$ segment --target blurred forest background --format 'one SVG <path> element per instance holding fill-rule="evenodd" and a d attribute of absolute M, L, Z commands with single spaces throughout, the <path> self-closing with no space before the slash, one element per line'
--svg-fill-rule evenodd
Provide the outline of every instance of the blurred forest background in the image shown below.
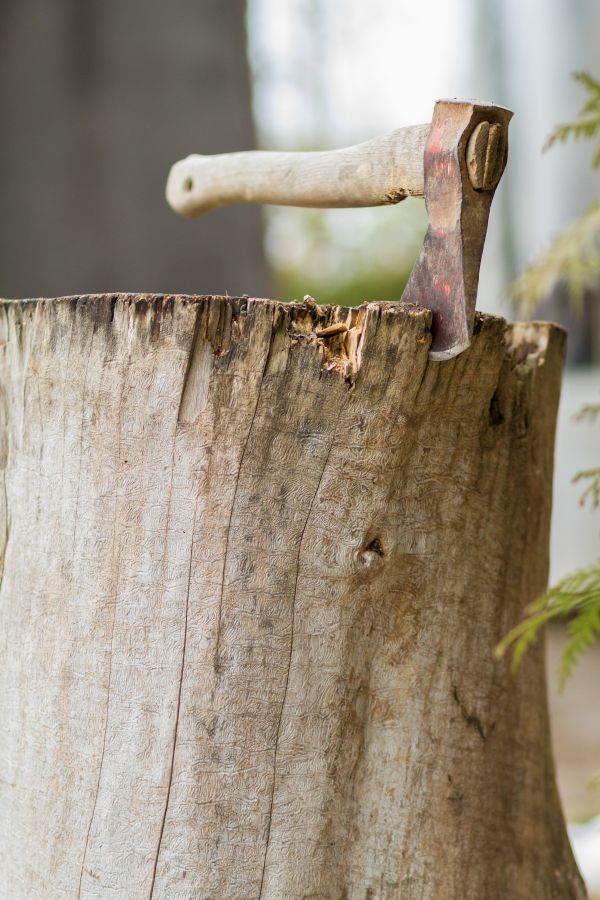
<path fill-rule="evenodd" d="M 8 297 L 122 291 L 248 294 L 300 300 L 307 292 L 323 303 L 355 304 L 368 299 L 398 299 L 420 246 L 426 221 L 422 202 L 409 200 L 392 209 L 324 211 L 230 207 L 193 223 L 177 218 L 167 207 L 162 194 L 169 165 L 191 152 L 210 153 L 246 149 L 322 149 L 356 142 L 403 125 L 429 121 L 436 98 L 462 96 L 493 100 L 514 110 L 508 167 L 494 201 L 481 276 L 478 308 L 513 317 L 509 286 L 517 274 L 598 197 L 597 174 L 591 169 L 592 146 L 569 144 L 541 154 L 546 137 L 557 123 L 573 118 L 582 100 L 569 74 L 583 68 L 600 78 L 600 7 L 595 0 L 463 0 L 369 0 L 169 0 L 0 0 L 0 197 L 0 293 Z M 542 303 L 539 315 L 569 325 L 569 361 L 560 416 L 553 535 L 553 580 L 597 558 L 600 522 L 578 505 L 578 489 L 570 484 L 574 472 L 597 465 L 598 432 L 571 419 L 582 403 L 599 401 L 600 285 L 586 296 L 581 317 L 570 314 L 561 284 Z M 600 812 L 600 791 L 589 789 L 589 778 L 600 769 L 600 651 L 589 654 L 560 698 L 556 693 L 553 669 L 563 637 L 559 628 L 549 635 L 554 736 L 561 793 L 570 819 L 591 819 Z M 600 888 L 600 817 L 586 832 L 573 832 L 587 877 Z"/>

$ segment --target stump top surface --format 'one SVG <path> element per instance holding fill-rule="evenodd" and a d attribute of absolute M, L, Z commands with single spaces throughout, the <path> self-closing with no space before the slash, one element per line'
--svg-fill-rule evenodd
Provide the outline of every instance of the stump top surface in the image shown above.
<path fill-rule="evenodd" d="M 244 296 L 137 293 L 119 292 L 32 298 L 0 298 L 0 308 L 32 312 L 37 307 L 73 308 L 90 315 L 100 324 L 113 322 L 116 307 L 120 306 L 139 319 L 147 318 L 156 333 L 156 320 L 187 308 L 210 307 L 212 337 L 228 343 L 231 338 L 231 322 L 259 309 L 272 311 L 273 317 L 273 331 L 281 330 L 285 321 L 293 339 L 313 338 L 323 350 L 326 361 L 340 346 L 350 346 L 353 342 L 344 335 L 356 328 L 354 338 L 361 339 L 369 318 L 380 321 L 383 317 L 402 331 L 413 331 L 419 342 L 431 340 L 431 311 L 419 306 L 393 301 L 366 301 L 358 307 L 319 304 L 311 298 L 301 302 Z M 520 357 L 546 349 L 551 334 L 562 344 L 566 339 L 565 329 L 553 322 L 539 321 L 509 323 L 504 317 L 476 311 L 473 344 L 482 332 L 503 334 L 507 348 L 520 345 Z"/>

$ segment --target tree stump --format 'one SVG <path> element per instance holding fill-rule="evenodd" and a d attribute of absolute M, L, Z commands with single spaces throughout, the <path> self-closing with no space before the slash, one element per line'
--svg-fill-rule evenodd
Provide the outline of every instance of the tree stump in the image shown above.
<path fill-rule="evenodd" d="M 561 900 L 586 896 L 568 842 L 555 786 L 549 736 L 542 647 L 528 654 L 517 678 L 492 654 L 496 644 L 546 584 L 554 429 L 564 347 L 563 331 L 547 323 L 507 325 L 500 317 L 478 316 L 471 348 L 447 363 L 428 360 L 430 312 L 397 304 L 369 303 L 355 310 L 241 298 L 122 295 L 2 303 L 0 544 L 4 565 L 0 602 L 0 895 L 4 898 L 212 898 L 319 898 L 429 900 Z"/>

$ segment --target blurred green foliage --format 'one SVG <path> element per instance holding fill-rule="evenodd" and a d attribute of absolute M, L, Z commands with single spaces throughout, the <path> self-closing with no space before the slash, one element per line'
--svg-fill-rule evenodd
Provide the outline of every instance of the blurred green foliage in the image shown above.
<path fill-rule="evenodd" d="M 563 687 L 581 653 L 593 645 L 600 635 L 600 561 L 584 569 L 571 574 L 549 589 L 526 608 L 524 619 L 510 631 L 496 648 L 496 655 L 500 657 L 511 647 L 513 671 L 518 668 L 525 652 L 537 639 L 541 629 L 551 620 L 567 620 L 568 641 L 562 656 L 559 672 L 559 685 Z M 585 290 L 598 287 L 600 279 L 600 204 L 597 203 L 560 235 L 547 253 L 520 276 L 513 291 L 526 312 L 530 312 L 559 282 L 565 285 L 572 308 L 580 309 Z M 587 98 L 576 121 L 558 126 L 548 139 L 546 147 L 570 139 L 591 139 L 600 135 L 600 83 L 587 73 L 578 72 L 573 76 L 585 90 Z M 592 468 L 575 474 L 573 481 L 586 485 L 580 500 L 581 505 L 587 505 L 596 510 L 600 508 L 600 468 Z M 581 410 L 577 418 L 597 423 L 600 418 L 600 404 L 591 404 Z M 600 145 L 594 154 L 593 167 L 600 167 Z"/>
<path fill-rule="evenodd" d="M 320 279 L 308 277 L 301 271 L 294 269 L 276 271 L 276 296 L 282 299 L 301 301 L 307 293 L 314 298 L 317 303 L 353 307 L 369 301 L 398 301 L 401 296 L 411 271 L 411 266 L 397 273 L 386 273 L 373 268 L 353 272 L 350 278 L 323 283 Z"/>
<path fill-rule="evenodd" d="M 277 210 L 271 213 L 267 221 L 267 243 L 277 297 L 287 300 L 302 300 L 307 293 L 319 303 L 352 307 L 367 301 L 396 301 L 400 299 L 420 249 L 427 222 L 426 212 L 422 201 L 409 200 L 397 205 L 368 209 L 334 210 Z"/>
<path fill-rule="evenodd" d="M 576 312 L 582 309 L 585 291 L 597 289 L 600 282 L 600 203 L 595 203 L 576 221 L 558 236 L 547 251 L 534 263 L 526 269 L 513 285 L 512 293 L 524 314 L 529 315 L 559 284 L 565 286 L 570 305 Z M 600 83 L 586 72 L 577 72 L 572 76 L 586 92 L 586 98 L 575 121 L 558 125 L 550 135 L 544 149 L 571 139 L 592 139 L 600 136 Z M 592 162 L 593 168 L 600 168 L 600 144 L 598 144 Z"/>

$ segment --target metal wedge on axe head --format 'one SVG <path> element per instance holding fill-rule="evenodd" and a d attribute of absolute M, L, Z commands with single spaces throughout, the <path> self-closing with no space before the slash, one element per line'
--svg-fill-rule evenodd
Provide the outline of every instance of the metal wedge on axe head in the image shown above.
<path fill-rule="evenodd" d="M 249 151 L 210 156 L 192 155 L 176 163 L 170 171 L 166 189 L 167 200 L 175 211 L 192 218 L 218 207 L 235 203 L 254 203 L 314 207 L 358 207 L 396 204 L 409 196 L 424 197 L 430 220 L 421 252 L 400 300 L 433 310 L 431 359 L 451 359 L 469 346 L 473 328 L 479 271 L 492 198 L 507 162 L 509 110 L 493 104 L 458 100 L 440 100 L 435 104 L 432 123 L 398 129 L 387 135 L 342 150 L 282 153 L 270 151 Z"/>

